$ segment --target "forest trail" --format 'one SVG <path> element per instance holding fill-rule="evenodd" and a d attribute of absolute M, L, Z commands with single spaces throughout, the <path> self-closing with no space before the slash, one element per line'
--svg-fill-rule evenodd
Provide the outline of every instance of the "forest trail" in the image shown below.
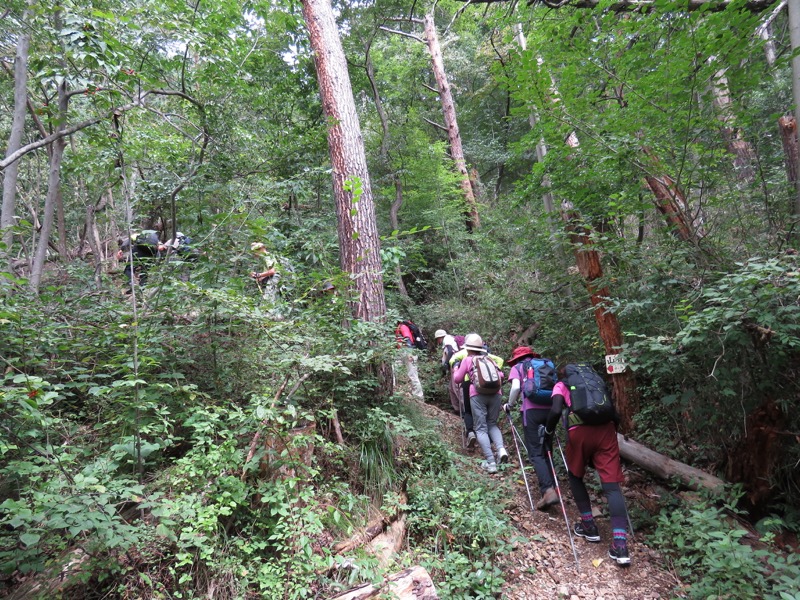
<path fill-rule="evenodd" d="M 472 458 L 471 466 L 485 477 L 512 482 L 515 498 L 503 511 L 519 533 L 522 540 L 511 553 L 499 557 L 499 567 L 503 570 L 506 582 L 502 589 L 502 599 L 509 600 L 556 599 L 561 600 L 666 600 L 681 596 L 674 590 L 680 583 L 659 554 L 647 546 L 646 536 L 639 532 L 628 542 L 632 561 L 630 567 L 619 567 L 608 556 L 610 525 L 604 500 L 592 495 L 593 506 L 601 509 L 604 513 L 596 519 L 602 540 L 598 543 L 590 543 L 573 535 L 579 566 L 577 570 L 563 514 L 558 504 L 545 511 L 532 512 L 507 419 L 501 420 L 501 427 L 511 462 L 494 475 L 484 474 L 479 466 L 480 454 L 478 449 L 463 449 L 461 439 L 461 420 L 459 416 L 432 404 L 425 404 L 425 413 L 441 423 L 444 437 L 464 455 Z M 565 479 L 560 476 L 559 481 L 571 527 L 580 518 Z M 532 468 L 527 474 L 534 503 L 541 497 Z M 630 494 L 643 493 L 632 489 L 626 483 L 632 471 L 623 463 L 626 481 L 622 489 L 630 506 Z M 520 451 L 525 459 L 525 448 L 520 444 Z M 597 477 L 591 470 L 588 477 Z"/>

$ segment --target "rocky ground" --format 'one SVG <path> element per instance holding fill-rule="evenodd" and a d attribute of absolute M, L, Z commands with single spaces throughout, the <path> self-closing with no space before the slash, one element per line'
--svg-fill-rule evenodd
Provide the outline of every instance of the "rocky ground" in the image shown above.
<path fill-rule="evenodd" d="M 501 597 L 507 600 L 557 599 L 572 600 L 647 600 L 680 598 L 680 582 L 670 571 L 667 562 L 648 546 L 645 532 L 637 532 L 629 542 L 631 566 L 619 567 L 607 554 L 611 535 L 608 516 L 601 498 L 593 498 L 593 505 L 602 512 L 596 519 L 602 539 L 601 543 L 591 543 L 572 535 L 577 557 L 576 563 L 561 506 L 554 506 L 545 511 L 532 511 L 521 473 L 510 429 L 506 421 L 502 427 L 511 462 L 495 475 L 484 476 L 511 481 L 517 497 L 506 510 L 509 519 L 519 530 L 522 541 L 517 543 L 513 552 L 502 557 L 500 568 L 504 569 L 506 582 Z M 441 429 L 455 447 L 461 447 L 461 419 L 446 407 L 427 404 L 425 410 L 443 425 Z M 624 465 L 627 482 L 622 486 L 629 505 L 654 495 L 645 477 Z M 564 477 L 560 479 L 566 512 L 571 526 L 579 517 Z M 534 503 L 540 498 L 535 476 L 530 470 L 528 478 Z M 476 458 L 469 463 L 479 470 L 479 451 L 462 449 L 463 454 Z M 525 454 L 524 447 L 520 446 L 523 458 Z"/>

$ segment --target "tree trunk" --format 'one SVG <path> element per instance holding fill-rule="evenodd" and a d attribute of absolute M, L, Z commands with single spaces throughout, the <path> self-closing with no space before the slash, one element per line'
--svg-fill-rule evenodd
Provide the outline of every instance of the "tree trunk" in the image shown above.
<path fill-rule="evenodd" d="M 451 157 L 460 176 L 460 184 L 464 195 L 465 205 L 466 225 L 468 232 L 480 227 L 480 220 L 475 192 L 470 181 L 469 173 L 463 151 L 462 143 L 456 113 L 456 108 L 445 69 L 443 59 L 435 26 L 433 15 L 428 13 L 424 18 L 425 40 L 431 57 L 434 76 L 437 82 L 445 126 L 447 131 L 450 148 Z"/>
<path fill-rule="evenodd" d="M 586 283 L 594 309 L 594 313 L 600 336 L 604 344 L 606 354 L 618 354 L 623 344 L 623 337 L 617 316 L 605 309 L 605 304 L 609 297 L 609 290 L 605 287 L 598 287 L 596 282 L 602 278 L 603 273 L 599 253 L 593 246 L 589 229 L 577 221 L 577 215 L 573 213 L 567 215 L 567 228 L 573 247 L 578 268 Z M 622 372 L 611 374 L 613 399 L 620 417 L 620 431 L 630 432 L 632 428 L 632 418 L 638 411 L 638 395 L 634 373 L 629 368 Z"/>
<path fill-rule="evenodd" d="M 792 85 L 795 122 L 800 122 L 800 0 L 788 0 L 789 29 L 792 54 Z M 796 190 L 792 210 L 792 215 L 796 226 L 799 225 L 800 217 L 800 179 L 796 179 L 795 184 Z M 795 173 L 799 172 L 797 161 L 799 157 L 795 157 Z M 798 143 L 797 133 L 798 135 L 797 127 L 795 127 L 795 144 Z M 795 231 L 795 236 L 800 235 L 800 232 Z"/>
<path fill-rule="evenodd" d="M 738 179 L 747 182 L 752 182 L 755 176 L 753 165 L 754 151 L 749 142 L 743 138 L 741 129 L 735 126 L 733 108 L 727 76 L 727 69 L 722 68 L 717 70 L 711 80 L 711 89 L 713 97 L 713 105 L 716 111 L 718 120 L 722 123 L 722 134 L 729 151 L 734 157 L 733 165 Z M 718 59 L 713 55 L 707 62 L 712 63 Z"/>
<path fill-rule="evenodd" d="M 749 503 L 756 508 L 765 506 L 773 499 L 777 491 L 773 484 L 775 472 L 787 450 L 784 440 L 793 440 L 795 436 L 787 431 L 787 419 L 785 414 L 773 399 L 765 399 L 759 407 L 746 417 L 745 435 L 728 455 L 726 476 L 730 482 L 742 482 Z"/>
<path fill-rule="evenodd" d="M 50 155 L 50 163 L 48 179 L 48 187 L 43 214 L 42 223 L 38 244 L 36 248 L 29 281 L 29 286 L 33 292 L 38 293 L 46 261 L 50 235 L 53 228 L 56 206 L 61 189 L 60 168 L 66 144 L 64 137 L 57 137 L 52 143 L 52 151 Z M 58 86 L 58 118 L 55 133 L 59 133 L 65 128 L 68 101 L 65 78 Z"/>
<path fill-rule="evenodd" d="M 27 66 L 30 37 L 24 27 L 18 38 L 14 67 L 14 108 L 12 117 L 11 130 L 6 151 L 6 156 L 10 156 L 20 148 L 24 131 L 27 96 Z M 15 161 L 5 168 L 3 174 L 3 186 L 2 207 L 0 211 L 0 231 L 2 235 L 0 249 L 0 270 L 11 269 L 10 261 L 12 254 L 13 234 L 19 162 Z M 27 11 L 22 20 L 27 22 Z"/>
<path fill-rule="evenodd" d="M 660 176 L 647 171 L 645 181 L 655 197 L 656 207 L 664 216 L 673 234 L 683 241 L 699 246 L 699 239 L 706 235 L 701 225 L 695 225 L 688 214 L 688 203 L 681 189 L 671 177 L 663 173 L 659 160 L 649 148 L 642 148 L 643 153 L 647 156 L 655 173 L 661 172 Z"/>
<path fill-rule="evenodd" d="M 724 481 L 701 470 L 671 459 L 619 434 L 617 436 L 621 457 L 636 464 L 651 473 L 665 480 L 677 478 L 687 487 L 694 490 L 704 489 L 720 495 L 724 490 Z"/>
<path fill-rule="evenodd" d="M 414 566 L 389 576 L 382 585 L 364 584 L 330 598 L 328 600 L 363 600 L 385 598 L 395 600 L 438 600 L 438 596 L 430 576 L 422 566 Z"/>
<path fill-rule="evenodd" d="M 337 213 L 341 268 L 350 274 L 357 293 L 351 307 L 354 317 L 370 321 L 383 320 L 386 310 L 383 288 L 380 248 L 374 206 L 363 141 L 344 53 L 331 6 L 330 0 L 303 0 L 303 13 L 310 37 L 324 114 L 328 123 L 328 144 L 332 167 L 333 187 Z"/>
<path fill-rule="evenodd" d="M 798 151 L 798 140 L 795 116 L 785 115 L 778 119 L 778 123 L 784 150 L 784 158 L 788 182 L 794 187 L 797 183 L 797 169 L 800 158 Z"/>

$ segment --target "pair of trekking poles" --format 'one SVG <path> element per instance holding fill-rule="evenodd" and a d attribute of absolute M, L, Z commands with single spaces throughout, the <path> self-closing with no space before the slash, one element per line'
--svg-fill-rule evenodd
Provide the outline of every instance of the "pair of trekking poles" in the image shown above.
<path fill-rule="evenodd" d="M 556 473 L 551 451 L 547 449 L 547 457 L 555 485 L 560 505 L 567 529 L 570 542 L 576 566 L 576 570 L 580 570 L 577 553 L 562 494 Z M 511 428 L 517 454 L 524 482 L 532 511 L 535 515 L 535 508 L 527 476 L 525 472 L 525 465 L 520 451 L 519 442 L 524 442 L 514 424 L 509 412 L 505 412 Z M 566 460 L 562 450 L 560 441 L 556 436 L 556 441 L 566 468 Z"/>
<path fill-rule="evenodd" d="M 554 464 L 551 450 L 547 449 L 547 455 L 548 461 L 564 518 L 576 566 L 576 570 L 580 570 L 576 548 L 565 506 Z M 510 413 L 506 412 L 509 424 L 511 428 L 517 454 L 524 482 L 532 511 L 535 515 L 535 508 L 521 453 L 519 446 L 519 442 L 525 443 L 513 422 Z M 559 437 L 554 435 L 564 466 L 568 469 L 566 460 Z M 634 534 L 633 526 L 627 508 L 625 511 L 629 526 L 630 534 Z"/>

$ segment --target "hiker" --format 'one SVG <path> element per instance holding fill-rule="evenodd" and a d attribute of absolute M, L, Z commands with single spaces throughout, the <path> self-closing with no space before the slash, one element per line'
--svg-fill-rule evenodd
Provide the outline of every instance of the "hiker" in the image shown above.
<path fill-rule="evenodd" d="M 462 336 L 454 336 L 457 344 L 460 344 L 461 349 L 450 357 L 449 363 L 451 374 L 451 384 L 456 390 L 460 387 L 459 409 L 455 409 L 461 414 L 466 434 L 466 446 L 470 449 L 474 447 L 477 442 L 477 439 L 474 428 L 474 422 L 470 399 L 470 388 L 469 373 L 460 384 L 454 381 L 452 374 L 458 367 L 463 359 L 467 356 L 467 350 L 464 348 L 465 340 Z M 504 363 L 502 358 L 489 352 L 488 344 L 483 343 L 483 348 L 489 357 L 502 370 Z"/>
<path fill-rule="evenodd" d="M 145 230 L 133 233 L 128 237 L 118 239 L 118 248 L 117 259 L 127 261 L 123 272 L 129 287 L 127 293 L 131 292 L 132 286 L 138 283 L 139 287 L 144 287 L 147 280 L 147 273 L 150 267 L 166 248 L 160 241 L 158 232 L 154 230 Z"/>
<path fill-rule="evenodd" d="M 521 407 L 521 415 L 524 434 L 524 441 L 530 463 L 533 467 L 537 477 L 542 498 L 536 504 L 536 509 L 543 510 L 559 502 L 558 494 L 554 486 L 554 480 L 546 459 L 542 457 L 542 440 L 539 429 L 540 425 L 545 423 L 550 413 L 549 393 L 542 393 L 542 399 L 529 399 L 523 395 Z M 527 346 L 518 346 L 513 351 L 508 363 L 511 367 L 509 378 L 511 385 L 508 401 L 503 407 L 504 411 L 510 414 L 514 408 L 523 388 L 523 384 L 528 376 L 528 369 L 534 367 L 529 361 L 533 359 L 542 359 L 540 355 Z M 551 391 L 555 381 L 550 386 Z M 553 365 L 553 375 L 555 370 Z"/>
<path fill-rule="evenodd" d="M 440 367 L 443 376 L 448 378 L 448 392 L 453 410 L 458 414 L 461 414 L 461 409 L 463 396 L 461 386 L 452 380 L 450 369 L 450 360 L 455 353 L 462 349 L 464 336 L 459 336 L 461 339 L 461 344 L 458 343 L 457 336 L 450 335 L 444 329 L 440 329 L 435 332 L 434 338 L 436 343 L 442 347 L 442 353 Z"/>
<path fill-rule="evenodd" d="M 249 276 L 256 281 L 264 299 L 269 303 L 273 305 L 277 304 L 279 299 L 285 295 L 289 288 L 288 278 L 294 271 L 290 263 L 282 257 L 277 257 L 268 251 L 266 245 L 260 242 L 252 242 L 250 249 L 253 254 L 263 260 L 264 270 L 251 272 Z"/>
<path fill-rule="evenodd" d="M 466 336 L 464 346 L 465 356 L 453 373 L 453 379 L 460 384 L 469 375 L 470 386 L 469 397 L 475 434 L 485 458 L 480 467 L 489 473 L 497 473 L 497 463 L 503 464 L 508 461 L 508 456 L 497 421 L 502 406 L 502 367 L 492 360 L 485 348 L 481 336 L 476 333 L 472 333 Z M 490 447 L 493 442 L 495 447 L 496 458 Z"/>
<path fill-rule="evenodd" d="M 427 345 L 424 341 L 424 337 L 418 327 L 412 321 L 406 320 L 401 320 L 396 323 L 395 335 L 397 347 L 401 349 L 402 356 L 401 360 L 405 365 L 411 386 L 412 394 L 420 399 L 424 398 L 423 388 L 419 379 L 417 365 L 417 356 L 414 352 L 414 349 L 425 349 Z"/>
<path fill-rule="evenodd" d="M 552 453 L 552 441 L 555 428 L 565 407 L 564 425 L 567 431 L 566 459 L 569 484 L 577 507 L 580 513 L 580 521 L 575 524 L 573 529 L 576 535 L 594 543 L 600 542 L 601 538 L 592 514 L 591 502 L 583 480 L 588 466 L 593 466 L 598 473 L 608 505 L 613 539 L 609 549 L 609 557 L 622 567 L 631 563 L 627 543 L 627 528 L 628 516 L 620 484 L 624 481 L 617 438 L 618 417 L 612 407 L 610 420 L 603 424 L 587 425 L 573 410 L 573 398 L 579 397 L 580 382 L 577 386 L 569 369 L 579 365 L 567 365 L 559 370 L 560 381 L 555 385 L 552 397 L 553 403 L 543 428 L 544 439 L 542 452 L 546 458 L 548 450 Z M 589 367 L 590 371 L 602 387 L 601 393 L 608 395 L 601 378 Z"/>
<path fill-rule="evenodd" d="M 164 251 L 166 256 L 175 256 L 178 260 L 187 261 L 196 261 L 199 255 L 199 251 L 192 246 L 192 239 L 183 233 L 178 231 L 173 239 L 164 244 Z"/>

